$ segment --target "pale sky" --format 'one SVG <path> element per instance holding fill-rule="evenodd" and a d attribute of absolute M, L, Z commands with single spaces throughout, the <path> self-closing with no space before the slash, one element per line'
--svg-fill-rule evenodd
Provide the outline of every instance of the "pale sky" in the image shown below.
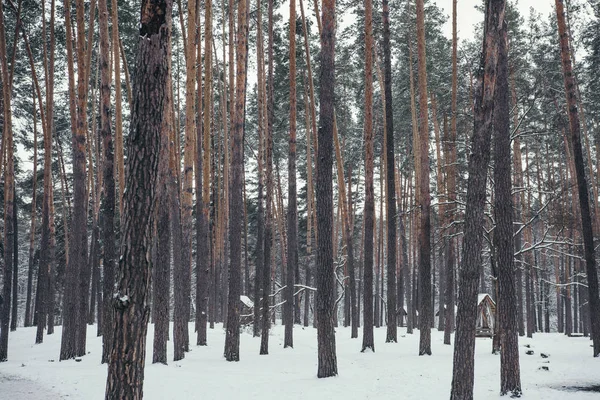
<path fill-rule="evenodd" d="M 457 5 L 457 27 L 459 40 L 471 38 L 473 36 L 474 26 L 483 20 L 483 14 L 474 8 L 475 6 L 482 3 L 482 0 L 458 0 Z M 554 0 L 517 0 L 517 6 L 522 16 L 527 19 L 530 13 L 529 10 L 532 7 L 543 16 L 545 17 L 550 13 L 554 11 Z M 440 8 L 444 10 L 446 14 L 449 18 L 442 31 L 450 38 L 452 33 L 451 28 L 452 0 L 433 0 Z"/>

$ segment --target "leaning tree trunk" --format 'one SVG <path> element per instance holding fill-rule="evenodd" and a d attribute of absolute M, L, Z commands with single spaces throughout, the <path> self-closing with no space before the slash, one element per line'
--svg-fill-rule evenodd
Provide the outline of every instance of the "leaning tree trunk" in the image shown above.
<path fill-rule="evenodd" d="M 462 262 L 459 278 L 459 291 L 457 321 L 453 363 L 453 376 L 451 394 L 451 400 L 473 400 L 475 332 L 477 313 L 477 295 L 483 236 L 484 209 L 486 197 L 487 168 L 489 163 L 491 135 L 493 119 L 496 72 L 500 31 L 504 22 L 505 0 L 487 0 L 485 18 L 483 48 L 479 72 L 479 87 L 477 91 L 474 119 L 474 127 L 468 169 L 469 175 L 468 180 Z"/>
<path fill-rule="evenodd" d="M 247 49 L 248 25 L 246 7 L 246 0 L 239 0 L 238 5 L 238 25 L 236 49 L 236 61 L 237 75 L 235 101 L 235 114 L 231 147 L 232 153 L 230 170 L 229 195 L 229 218 L 230 222 L 229 231 L 229 284 L 225 349 L 224 353 L 227 361 L 239 361 L 240 317 L 241 267 L 241 233 L 243 214 L 243 196 L 242 198 L 244 150 L 243 146 L 245 105 Z"/>
<path fill-rule="evenodd" d="M 508 53 L 507 26 L 506 21 L 499 21 L 502 25 L 499 33 L 498 50 L 497 79 L 494 110 L 494 210 L 496 225 L 493 236 L 493 243 L 496 250 L 498 297 L 498 312 L 499 318 L 498 325 L 500 330 L 501 396 L 510 393 L 512 397 L 519 397 L 521 393 L 518 338 L 517 307 L 514 255 L 512 195 L 511 174 L 511 150 L 508 69 Z"/>
<path fill-rule="evenodd" d="M 591 320 L 591 334 L 593 342 L 593 357 L 600 356 L 600 301 L 598 285 L 598 277 L 595 256 L 592 222 L 590 209 L 588 188 L 586 179 L 580 132 L 581 130 L 577 104 L 577 97 L 575 79 L 572 65 L 568 32 L 566 28 L 565 15 L 563 0 L 555 0 L 556 7 L 563 73 L 570 128 L 570 138 L 572 145 L 577 183 L 584 247 L 584 253 L 588 283 L 588 290 L 589 296 L 588 300 Z"/>
<path fill-rule="evenodd" d="M 172 0 L 144 0 L 142 4 L 141 19 L 134 87 L 134 106 L 132 111 L 129 140 L 128 170 L 124 203 L 121 255 L 119 262 L 118 287 L 116 295 L 113 299 L 115 319 L 113 340 L 107 378 L 106 399 L 128 398 L 141 400 L 143 393 L 143 386 L 146 336 L 149 313 L 147 297 L 150 280 L 150 267 L 147 255 L 150 251 L 154 209 L 156 205 L 156 193 L 163 118 L 169 72 L 167 55 L 169 54 Z"/>
<path fill-rule="evenodd" d="M 318 371 L 316 375 L 320 378 L 337 376 L 337 363 L 333 314 L 335 303 L 335 295 L 332 244 L 333 210 L 332 163 L 334 118 L 335 59 L 335 0 L 324 0 L 322 15 L 321 51 L 320 124 L 318 135 L 316 201 L 317 221 L 317 271 L 316 275 L 317 291 L 316 301 L 318 352 Z"/>

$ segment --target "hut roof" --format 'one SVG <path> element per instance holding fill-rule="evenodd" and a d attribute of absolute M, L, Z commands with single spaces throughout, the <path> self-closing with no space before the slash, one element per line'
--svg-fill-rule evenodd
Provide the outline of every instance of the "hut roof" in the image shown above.
<path fill-rule="evenodd" d="M 494 302 L 489 294 L 484 293 L 480 293 L 479 295 L 478 293 L 478 304 L 479 306 L 482 302 L 486 300 L 486 297 L 490 299 L 489 300 L 495 307 L 495 302 Z"/>
<path fill-rule="evenodd" d="M 248 297 L 244 295 L 241 295 L 240 297 L 240 301 L 246 306 L 250 308 L 253 308 L 254 306 L 254 304 L 252 300 Z"/>

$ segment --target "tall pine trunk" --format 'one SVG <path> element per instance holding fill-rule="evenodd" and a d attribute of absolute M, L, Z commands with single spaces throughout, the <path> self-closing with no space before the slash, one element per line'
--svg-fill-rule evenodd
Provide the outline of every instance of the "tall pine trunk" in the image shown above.
<path fill-rule="evenodd" d="M 563 0 L 555 0 L 556 8 L 560 46 L 566 98 L 569 118 L 570 136 L 573 152 L 578 192 L 584 247 L 584 254 L 588 284 L 588 299 L 591 322 L 591 334 L 593 342 L 593 357 L 600 356 L 600 301 L 598 285 L 598 278 L 594 247 L 592 221 L 590 209 L 588 188 L 585 174 L 585 170 L 580 133 L 581 129 L 577 105 L 577 97 L 574 72 L 572 68 L 571 53 L 569 42 L 569 35 L 566 28 L 565 15 Z"/>
<path fill-rule="evenodd" d="M 420 161 L 418 168 L 420 172 L 419 177 L 419 200 L 417 204 L 420 206 L 419 235 L 419 325 L 420 334 L 419 355 L 431 355 L 431 327 L 433 318 L 431 295 L 431 200 L 429 184 L 429 139 L 426 60 L 425 41 L 424 6 L 423 0 L 416 0 L 417 28 L 418 68 L 420 119 L 419 121 Z"/>
<path fill-rule="evenodd" d="M 123 200 L 124 206 L 121 254 L 119 262 L 118 287 L 113 303 L 115 316 L 114 332 L 106 388 L 105 399 L 125 398 L 142 399 L 143 387 L 146 337 L 149 312 L 147 302 L 150 279 L 150 267 L 147 255 L 150 250 L 154 210 L 156 206 L 156 197 L 162 126 L 165 115 L 164 109 L 169 71 L 168 59 L 170 40 L 172 0 L 151 2 L 144 0 L 142 6 L 134 89 L 134 106 L 132 111 L 129 147 L 127 189 Z"/>
<path fill-rule="evenodd" d="M 473 400 L 475 336 L 475 330 L 477 314 L 477 295 L 483 236 L 483 227 L 487 172 L 490 156 L 490 147 L 493 116 L 500 31 L 504 23 L 505 0 L 487 0 L 485 12 L 484 35 L 478 86 L 476 96 L 473 133 L 468 168 L 467 200 L 466 204 L 462 262 L 459 278 L 458 310 L 453 362 L 453 375 L 451 393 L 451 400 Z"/>
<path fill-rule="evenodd" d="M 242 191 L 243 187 L 244 137 L 244 131 L 246 75 L 248 27 L 246 4 L 246 0 L 239 0 L 238 5 L 238 28 L 236 42 L 236 63 L 237 73 L 234 116 L 231 149 L 232 155 L 230 169 L 229 194 L 229 219 L 230 223 L 229 230 L 229 281 L 226 334 L 224 355 L 227 361 L 239 361 L 240 317 L 241 271 L 241 234 L 243 214 L 243 200 Z"/>
<path fill-rule="evenodd" d="M 317 286 L 316 307 L 317 321 L 318 367 L 317 376 L 321 378 L 337 376 L 337 363 L 334 324 L 335 289 L 332 246 L 333 210 L 333 191 L 332 182 L 334 111 L 335 67 L 335 0 L 323 0 L 321 42 L 320 119 L 318 138 L 317 163 L 316 205 L 317 217 L 317 247 L 316 280 Z"/>
<path fill-rule="evenodd" d="M 501 27 L 499 34 L 498 49 L 497 77 L 494 112 L 494 213 L 496 224 L 493 236 L 493 240 L 496 251 L 498 295 L 498 325 L 500 330 L 501 396 L 509 393 L 513 397 L 520 397 L 521 391 L 518 338 L 518 328 L 516 308 L 517 305 L 514 256 L 512 194 L 511 176 L 510 119 L 508 69 L 508 50 L 507 25 L 506 21 L 500 21 Z"/>
<path fill-rule="evenodd" d="M 8 357 L 8 346 L 9 326 L 11 307 L 12 271 L 14 253 L 15 229 L 16 222 L 14 218 L 14 178 L 15 174 L 14 167 L 14 148 L 12 126 L 11 95 L 11 87 L 7 61 L 6 38 L 3 10 L 0 10 L 0 65 L 2 74 L 3 118 L 4 116 L 3 133 L 4 154 L 0 155 L 1 160 L 6 154 L 6 163 L 4 183 L 4 279 L 3 295 L 4 302 L 0 311 L 0 362 L 7 361 Z"/>
<path fill-rule="evenodd" d="M 389 5 L 388 0 L 383 0 L 383 36 L 384 67 L 385 115 L 386 137 L 386 164 L 387 168 L 386 179 L 386 209 L 387 231 L 387 327 L 386 342 L 397 342 L 396 278 L 397 248 L 395 182 L 395 160 L 394 137 L 391 57 Z"/>
<path fill-rule="evenodd" d="M 296 164 L 296 110 L 297 106 L 296 89 L 296 9 L 295 0 L 290 0 L 289 57 L 290 99 L 290 116 L 289 139 L 288 170 L 288 193 L 287 216 L 287 236 L 288 240 L 287 253 L 285 309 L 284 308 L 285 322 L 284 347 L 293 347 L 293 342 L 295 275 L 298 265 L 298 226 L 297 203 Z"/>
<path fill-rule="evenodd" d="M 115 187 L 114 164 L 114 149 L 111 129 L 110 106 L 110 88 L 111 84 L 108 21 L 107 0 L 99 0 L 98 6 L 99 10 L 100 61 L 100 96 L 101 100 L 100 109 L 100 128 L 99 132 L 101 139 L 103 151 L 102 170 L 103 197 L 102 202 L 102 219 L 103 267 L 103 340 L 102 363 L 109 362 L 113 332 L 113 315 L 112 302 L 115 279 L 116 245 L 115 232 Z"/>

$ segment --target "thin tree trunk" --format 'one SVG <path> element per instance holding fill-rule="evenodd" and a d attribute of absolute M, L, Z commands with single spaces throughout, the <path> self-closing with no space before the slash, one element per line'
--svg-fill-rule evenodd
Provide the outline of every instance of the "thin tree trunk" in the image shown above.
<path fill-rule="evenodd" d="M 118 193 L 120 216 L 122 218 L 123 210 L 122 200 L 124 195 L 125 181 L 124 161 L 123 138 L 122 105 L 122 89 L 121 80 L 119 48 L 118 5 L 118 0 L 112 0 L 111 8 L 112 30 L 112 51 L 113 69 L 115 80 L 115 144 L 116 170 L 118 181 Z"/>
<path fill-rule="evenodd" d="M 363 299 L 364 303 L 363 310 L 363 336 L 362 351 L 368 350 L 375 351 L 373 332 L 374 317 L 373 302 L 373 267 L 374 226 L 375 222 L 374 209 L 374 185 L 373 181 L 374 167 L 373 100 L 373 38 L 372 15 L 372 0 L 365 0 L 365 112 L 364 133 L 365 155 L 365 200 L 363 224 L 365 232 L 363 242 Z M 320 138 L 320 148 L 322 143 Z M 320 170 L 318 176 L 320 177 Z"/>
<path fill-rule="evenodd" d="M 386 156 L 386 209 L 387 231 L 387 325 L 386 342 L 397 342 L 396 277 L 397 250 L 396 227 L 395 173 L 394 129 L 393 120 L 393 109 L 390 32 L 389 5 L 387 0 L 383 0 L 383 31 L 384 75 L 385 108 Z"/>
<path fill-rule="evenodd" d="M 4 121 L 3 129 L 4 147 L 0 160 L 6 155 L 6 164 L 4 184 L 4 278 L 3 294 L 4 302 L 1 310 L 0 321 L 0 362 L 7 361 L 8 357 L 8 343 L 10 314 L 11 310 L 12 270 L 14 252 L 15 230 L 15 222 L 13 209 L 14 203 L 14 154 L 12 124 L 11 95 L 11 88 L 8 69 L 5 28 L 3 10 L 0 9 L 0 65 L 2 72 L 3 117 Z"/>
<path fill-rule="evenodd" d="M 296 110 L 297 106 L 296 85 L 296 7 L 295 0 L 290 0 L 289 33 L 289 60 L 290 94 L 290 121 L 288 167 L 288 194 L 287 217 L 287 236 L 288 240 L 287 253 L 286 278 L 286 291 L 284 308 L 285 321 L 284 348 L 293 346 L 295 274 L 298 266 L 298 244 L 297 240 L 298 232 L 297 198 L 296 169 Z M 342 181 L 341 186 L 345 185 Z"/>
<path fill-rule="evenodd" d="M 416 6 L 417 19 L 418 67 L 420 118 L 419 132 L 420 142 L 420 163 L 419 168 L 420 172 L 419 181 L 420 196 L 418 204 L 420 208 L 419 239 L 419 276 L 420 312 L 419 324 L 420 334 L 419 355 L 431 355 L 431 320 L 432 316 L 431 291 L 431 203 L 429 184 L 429 155 L 428 151 L 429 145 L 428 109 L 427 102 L 427 84 L 425 38 L 424 15 L 424 5 L 423 0 L 416 0 Z"/>
<path fill-rule="evenodd" d="M 110 93 L 111 79 L 109 59 L 110 55 L 108 25 L 108 15 L 107 0 L 99 0 L 98 6 L 99 10 L 100 52 L 100 73 L 101 77 L 100 90 L 100 127 L 99 134 L 101 138 L 103 151 L 102 172 L 103 177 L 102 182 L 103 186 L 102 195 L 102 232 L 103 254 L 103 340 L 102 363 L 108 363 L 112 347 L 112 340 L 114 329 L 112 301 L 115 281 L 116 244 L 115 231 L 115 207 L 116 203 L 114 165 L 114 151 L 111 127 L 110 104 Z"/>
<path fill-rule="evenodd" d="M 33 155 L 33 172 L 32 170 L 33 182 L 31 208 L 30 239 L 29 243 L 28 264 L 28 270 L 27 289 L 24 326 L 27 327 L 32 326 L 32 311 L 31 304 L 33 285 L 34 254 L 35 248 L 36 215 L 37 206 L 36 202 L 37 198 L 37 182 L 38 178 L 37 169 L 38 160 L 37 151 L 38 144 L 37 139 L 37 109 L 36 105 L 35 94 L 32 95 L 33 101 Z M 43 125 L 46 121 L 42 121 Z"/>

